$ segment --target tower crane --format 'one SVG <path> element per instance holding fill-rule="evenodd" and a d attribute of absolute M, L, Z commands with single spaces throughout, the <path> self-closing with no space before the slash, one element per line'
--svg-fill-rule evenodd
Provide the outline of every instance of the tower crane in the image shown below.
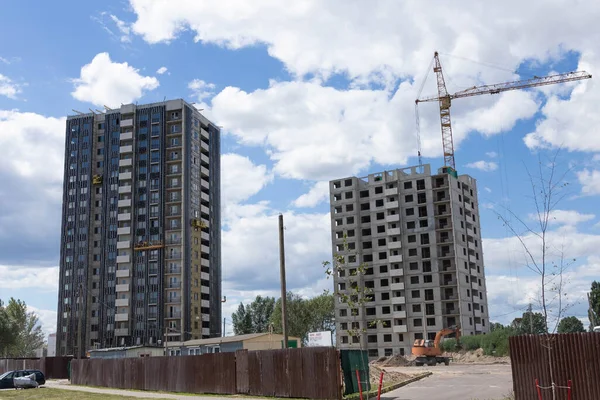
<path fill-rule="evenodd" d="M 419 143 L 419 164 L 421 164 L 420 133 L 418 108 L 418 104 L 424 102 L 435 102 L 439 102 L 444 160 L 444 168 L 446 172 L 456 175 L 456 171 L 450 112 L 452 100 L 462 98 L 486 94 L 498 94 L 502 92 L 568 82 L 592 78 L 592 75 L 584 71 L 578 71 L 552 75 L 541 77 L 536 76 L 530 79 L 486 85 L 476 86 L 452 94 L 448 94 L 439 57 L 437 50 L 432 61 L 433 70 L 436 74 L 438 94 L 439 95 L 415 99 L 415 107 L 417 122 L 417 136 Z"/>

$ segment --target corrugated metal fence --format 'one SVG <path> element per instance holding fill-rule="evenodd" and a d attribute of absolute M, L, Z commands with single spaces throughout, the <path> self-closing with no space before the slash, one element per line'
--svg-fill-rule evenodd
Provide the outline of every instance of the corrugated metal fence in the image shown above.
<path fill-rule="evenodd" d="M 233 353 L 223 353 L 192 356 L 73 360 L 72 365 L 72 384 L 128 389 L 195 393 L 228 394 L 244 394 L 256 396 L 268 396 L 319 399 L 341 399 L 341 377 L 338 351 L 333 348 L 300 348 L 249 352 L 244 350 Z"/>
<path fill-rule="evenodd" d="M 0 374 L 6 371 L 28 369 L 34 369 L 42 371 L 47 379 L 68 379 L 68 364 L 72 357 L 46 357 L 44 358 L 30 358 L 8 359 L 0 359 Z"/>
<path fill-rule="evenodd" d="M 540 387 L 550 387 L 552 383 L 550 373 L 551 371 L 555 385 L 561 387 L 556 389 L 558 399 L 567 399 L 567 381 L 572 380 L 572 400 L 595 400 L 600 399 L 600 333 L 573 333 L 571 334 L 537 335 L 527 335 L 511 337 L 509 341 L 515 399 L 520 400 L 538 399 L 538 395 L 535 380 L 538 379 Z M 552 391 L 548 389 L 541 389 L 543 399 L 552 399 Z"/>

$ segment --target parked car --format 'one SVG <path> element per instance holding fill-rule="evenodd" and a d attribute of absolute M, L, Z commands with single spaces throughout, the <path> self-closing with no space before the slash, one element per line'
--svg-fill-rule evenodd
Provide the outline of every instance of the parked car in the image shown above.
<path fill-rule="evenodd" d="M 0 389 L 14 388 L 13 379 L 17 377 L 21 377 L 33 374 L 36 376 L 36 381 L 40 386 L 45 384 L 45 376 L 41 371 L 37 370 L 18 370 L 14 371 L 9 371 L 0 375 Z"/>

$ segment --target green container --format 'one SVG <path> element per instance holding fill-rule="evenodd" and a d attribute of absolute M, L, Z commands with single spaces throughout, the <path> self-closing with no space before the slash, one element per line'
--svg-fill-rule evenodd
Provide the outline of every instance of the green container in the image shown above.
<path fill-rule="evenodd" d="M 287 348 L 298 348 L 298 344 L 297 340 L 293 339 L 293 340 L 288 339 L 288 344 Z M 281 344 L 281 348 L 284 348 L 284 343 L 282 339 Z"/>
<path fill-rule="evenodd" d="M 344 395 L 347 395 L 359 392 L 359 387 L 356 372 L 358 369 L 363 393 L 370 390 L 369 365 L 368 352 L 359 350 L 340 350 L 340 355 L 345 387 L 345 391 Z"/>

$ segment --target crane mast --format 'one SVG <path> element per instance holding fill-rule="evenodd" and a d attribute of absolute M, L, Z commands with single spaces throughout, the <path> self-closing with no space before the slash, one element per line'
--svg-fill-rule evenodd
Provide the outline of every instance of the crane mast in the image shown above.
<path fill-rule="evenodd" d="M 468 97 L 485 94 L 497 94 L 503 92 L 508 91 L 568 82 L 592 78 L 592 75 L 584 71 L 578 71 L 533 78 L 524 80 L 487 85 L 477 86 L 451 94 L 448 93 L 445 82 L 438 52 L 434 52 L 433 69 L 436 75 L 438 95 L 415 100 L 415 107 L 417 122 L 417 132 L 419 144 L 419 160 L 421 160 L 420 141 L 420 127 L 418 109 L 418 103 L 423 102 L 430 102 L 437 101 L 439 105 L 444 159 L 444 168 L 451 168 L 451 173 L 456 174 L 453 139 L 451 123 L 450 110 L 451 104 L 453 99 Z"/>

